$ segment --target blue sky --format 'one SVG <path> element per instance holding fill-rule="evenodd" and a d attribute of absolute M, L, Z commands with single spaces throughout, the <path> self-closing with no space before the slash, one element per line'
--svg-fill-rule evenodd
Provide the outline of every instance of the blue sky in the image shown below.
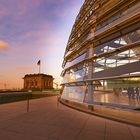
<path fill-rule="evenodd" d="M 34 73 L 38 73 L 37 61 L 41 58 L 41 72 L 43 73 L 52 74 L 57 82 L 61 82 L 60 74 L 62 70 L 61 65 L 62 65 L 63 57 L 65 49 L 71 30 L 73 24 L 77 14 L 84 1 L 82 0 L 0 0 L 0 60 L 0 88 L 3 88 L 6 82 L 7 88 L 15 88 L 23 86 L 23 82 L 22 78 L 25 74 Z"/>

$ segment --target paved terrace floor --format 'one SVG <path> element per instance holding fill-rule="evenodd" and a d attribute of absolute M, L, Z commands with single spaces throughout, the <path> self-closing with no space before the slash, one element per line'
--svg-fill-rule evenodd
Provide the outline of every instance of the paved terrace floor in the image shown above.
<path fill-rule="evenodd" d="M 30 112 L 26 114 L 26 101 L 19 102 L 1 105 L 0 106 L 0 140 L 140 140 L 140 128 L 125 124 L 98 117 L 74 110 L 65 106 L 61 104 L 57 107 L 56 97 L 48 97 L 46 98 L 38 99 L 30 101 Z"/>

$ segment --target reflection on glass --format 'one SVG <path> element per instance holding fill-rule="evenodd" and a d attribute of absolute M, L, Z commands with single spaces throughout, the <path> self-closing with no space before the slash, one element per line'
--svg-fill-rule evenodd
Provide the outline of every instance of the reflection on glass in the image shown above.
<path fill-rule="evenodd" d="M 83 102 L 85 93 L 87 88 L 86 86 L 65 86 L 64 90 L 63 91 L 62 98 L 65 99 L 78 102 Z"/>
<path fill-rule="evenodd" d="M 140 40 L 140 29 L 139 29 L 135 31 L 134 31 L 119 38 L 115 39 L 103 44 L 96 46 L 94 50 L 94 55 L 96 55 L 102 53 L 108 52 L 112 50 L 115 50 L 117 48 L 122 47 L 131 43 L 133 43 Z"/>
<path fill-rule="evenodd" d="M 84 65 L 80 65 L 80 66 L 73 68 L 66 72 L 66 73 L 63 80 L 64 83 L 73 82 L 79 81 L 84 79 L 85 75 L 87 71 L 87 67 Z"/>
<path fill-rule="evenodd" d="M 74 58 L 73 56 L 70 60 L 67 60 L 67 61 L 64 68 L 65 68 L 65 69 L 70 67 L 82 61 L 86 58 L 88 57 L 88 53 L 85 49 L 82 53 L 81 51 L 81 54 L 76 54 Z"/>
<path fill-rule="evenodd" d="M 112 56 L 107 57 L 109 56 L 99 58 L 95 60 L 94 61 L 94 65 L 95 67 L 94 72 L 104 71 L 102 70 L 104 70 L 113 68 L 124 65 L 131 63 L 136 62 L 140 60 L 140 47 L 135 47 L 135 48 L 127 50 L 128 51 L 123 51 L 123 52 L 112 54 Z"/>

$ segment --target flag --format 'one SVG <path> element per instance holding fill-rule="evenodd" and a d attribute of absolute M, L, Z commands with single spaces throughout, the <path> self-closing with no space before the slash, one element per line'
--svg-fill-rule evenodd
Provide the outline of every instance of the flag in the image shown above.
<path fill-rule="evenodd" d="M 40 65 L 41 63 L 40 59 L 37 63 L 37 65 Z"/>

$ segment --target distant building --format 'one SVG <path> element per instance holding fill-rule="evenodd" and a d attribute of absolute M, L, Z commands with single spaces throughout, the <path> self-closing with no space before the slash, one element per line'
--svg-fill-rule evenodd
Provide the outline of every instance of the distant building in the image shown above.
<path fill-rule="evenodd" d="M 49 89 L 53 89 L 53 78 L 54 80 L 53 76 L 44 74 L 29 74 L 25 75 L 23 79 L 24 79 L 24 89 L 27 90 L 31 90 L 29 89 L 34 90 L 38 90 Z"/>

